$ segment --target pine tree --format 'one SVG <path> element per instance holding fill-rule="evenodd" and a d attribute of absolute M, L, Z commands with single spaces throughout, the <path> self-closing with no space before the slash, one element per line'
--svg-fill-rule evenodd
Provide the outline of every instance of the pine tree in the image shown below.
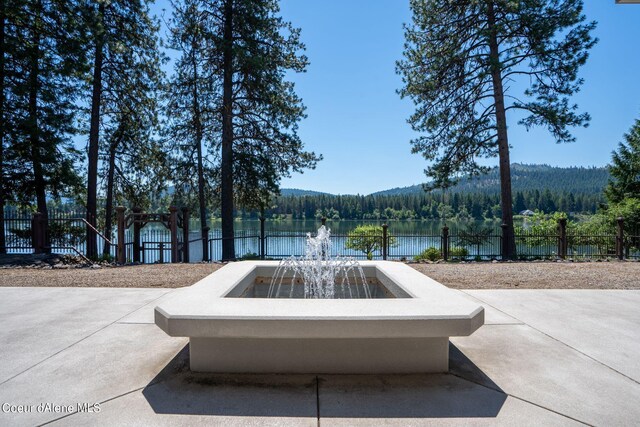
<path fill-rule="evenodd" d="M 24 0 L 13 0 L 0 2 L 0 253 L 6 253 L 4 212 L 6 205 L 16 203 L 21 205 L 30 204 L 33 198 L 33 182 L 30 171 L 23 122 L 26 114 L 25 97 L 21 95 L 23 91 L 24 77 L 22 73 L 24 65 L 24 27 L 23 23 L 26 18 L 27 6 Z"/>
<path fill-rule="evenodd" d="M 577 77 L 579 66 L 584 64 L 595 41 L 590 34 L 596 23 L 586 23 L 582 10 L 582 0 L 466 0 L 455 2 L 443 2 L 431 0 L 410 0 L 413 22 L 406 27 L 405 59 L 398 62 L 398 71 L 403 77 L 404 86 L 400 96 L 412 98 L 418 108 L 408 121 L 414 130 L 427 134 L 412 141 L 413 151 L 434 162 L 428 169 L 427 176 L 433 179 L 431 187 L 448 187 L 464 173 L 476 175 L 488 170 L 477 162 L 478 158 L 499 156 L 500 169 L 502 220 L 507 226 L 502 254 L 510 258 L 515 256 L 507 116 L 508 111 L 518 109 L 530 114 L 519 122 L 528 128 L 537 125 L 546 126 L 557 142 L 573 141 L 567 127 L 587 125 L 589 115 L 576 113 L 576 105 L 569 105 L 569 96 L 579 90 L 582 80 Z M 519 77 L 530 84 L 522 99 L 511 93 L 505 83 Z"/>
<path fill-rule="evenodd" d="M 202 127 L 210 127 L 217 136 L 211 139 L 220 156 L 217 170 L 220 199 L 223 259 L 235 259 L 233 220 L 236 201 L 244 207 L 258 207 L 267 203 L 270 195 L 277 193 L 280 179 L 295 171 L 314 166 L 319 156 L 305 151 L 297 132 L 297 124 L 304 116 L 304 106 L 294 90 L 294 85 L 285 79 L 286 71 L 303 72 L 308 60 L 299 53 L 304 47 L 300 40 L 300 31 L 278 17 L 279 8 L 277 0 L 188 0 L 183 5 L 193 4 L 195 16 L 202 27 L 200 41 L 206 48 L 195 57 L 207 74 L 200 77 L 206 86 L 214 117 L 202 120 Z M 187 21 L 176 22 L 179 26 L 187 25 Z"/>
<path fill-rule="evenodd" d="M 203 254 L 207 252 L 208 238 L 207 231 L 207 201 L 212 198 L 219 179 L 217 175 L 218 161 L 217 151 L 220 129 L 220 118 L 216 111 L 220 102 L 219 78 L 217 74 L 219 65 L 208 55 L 216 33 L 212 32 L 218 24 L 212 15 L 206 13 L 206 0 L 185 0 L 181 2 L 173 2 L 174 12 L 170 25 L 169 47 L 182 53 L 174 67 L 175 72 L 168 86 L 166 109 L 167 123 L 163 134 L 172 147 L 172 163 L 175 186 L 175 196 L 188 206 L 195 204 L 198 208 L 203 249 Z M 197 202 L 193 203 L 191 195 L 197 193 Z"/>
<path fill-rule="evenodd" d="M 18 36 L 18 27 L 20 20 L 24 18 L 25 6 L 21 0 L 14 0 L 0 2 L 0 254 L 6 253 L 4 209 L 8 202 L 28 202 L 26 195 L 30 193 L 25 177 L 29 173 L 25 169 L 24 159 L 19 150 L 19 134 L 17 126 L 21 118 L 19 107 L 15 95 L 20 75 L 20 67 L 18 61 L 21 48 Z"/>
<path fill-rule="evenodd" d="M 106 231 L 110 233 L 111 210 L 113 198 L 115 155 L 123 152 L 149 159 L 146 155 L 154 151 L 145 147 L 143 143 L 148 141 L 148 137 L 144 135 L 155 122 L 156 110 L 154 96 L 161 79 L 160 65 L 162 61 L 158 46 L 158 26 L 150 17 L 149 4 L 151 0 L 103 0 L 86 4 L 87 25 L 90 29 L 93 46 L 92 69 L 92 86 L 87 172 L 87 221 L 96 228 L 99 161 L 101 153 L 106 153 L 107 167 L 107 207 Z M 88 226 L 87 231 L 87 256 L 97 256 L 97 234 Z M 126 137 L 134 134 L 143 140 L 125 143 Z M 109 135 L 108 144 L 100 144 L 100 137 Z M 136 168 L 135 162 L 128 161 L 130 167 Z M 131 152 L 134 147 L 139 148 L 138 152 Z M 108 244 L 103 251 L 108 254 Z M 127 145 L 125 151 L 120 145 Z"/>
<path fill-rule="evenodd" d="M 264 198 L 261 196 L 248 198 L 248 194 L 267 194 L 277 192 L 279 180 L 291 172 L 314 166 L 319 157 L 312 153 L 303 151 L 303 144 L 297 134 L 297 124 L 304 116 L 304 108 L 301 99 L 294 93 L 294 84 L 284 79 L 286 71 L 303 72 L 307 64 L 307 58 L 299 53 L 304 47 L 300 40 L 300 31 L 278 16 L 279 9 L 278 0 L 223 0 L 222 5 L 223 27 L 221 44 L 223 97 L 222 111 L 221 172 L 221 211 L 224 259 L 234 258 L 233 223 L 234 186 L 241 202 Z"/>
<path fill-rule="evenodd" d="M 605 195 L 609 204 L 614 204 L 622 202 L 625 198 L 633 198 L 640 199 L 640 120 L 636 120 L 635 124 L 631 128 L 624 136 L 625 142 L 619 143 L 618 150 L 612 153 L 612 164 L 609 166 L 610 178 L 608 185 L 605 190 Z"/>
<path fill-rule="evenodd" d="M 160 95 L 162 73 L 159 67 L 161 63 L 154 37 L 150 37 L 146 48 L 135 45 L 136 55 L 124 54 L 121 63 L 121 73 L 110 82 L 108 94 L 119 95 L 104 103 L 106 107 L 103 111 L 103 139 L 105 143 L 100 151 L 101 157 L 102 173 L 106 195 L 105 206 L 105 236 L 111 236 L 113 211 L 115 203 L 148 209 L 154 201 L 158 200 L 165 189 L 167 181 L 166 147 L 155 136 L 158 125 L 158 99 Z M 110 252 L 110 245 L 106 241 L 102 253 L 107 256 Z M 139 40 L 143 37 L 141 33 Z"/>
<path fill-rule="evenodd" d="M 4 210 L 6 201 L 10 196 L 10 192 L 7 184 L 5 184 L 5 172 L 7 163 L 6 158 L 8 151 L 5 146 L 9 147 L 10 139 L 7 134 L 7 130 L 12 127 L 7 125 L 7 118 L 5 112 L 7 105 L 7 98 L 5 92 L 8 74 L 7 59 L 10 55 L 13 47 L 8 41 L 7 32 L 7 13 L 12 11 L 7 9 L 7 2 L 3 1 L 0 4 L 0 254 L 6 253 L 5 230 Z"/>
<path fill-rule="evenodd" d="M 70 191 L 81 183 L 75 169 L 78 152 L 74 149 L 71 138 L 76 133 L 75 120 L 78 109 L 76 102 L 80 93 L 85 61 L 83 43 L 84 37 L 78 2 L 58 0 L 25 0 L 21 1 L 4 2 L 6 12 L 5 37 L 10 36 L 13 48 L 11 62 L 14 73 L 10 87 L 5 86 L 5 93 L 10 93 L 11 105 L 5 104 L 3 110 L 4 118 L 11 117 L 13 130 L 11 145 L 12 161 L 16 167 L 13 171 L 13 186 L 19 193 L 21 203 L 31 203 L 35 197 L 37 210 L 48 218 L 47 199 L 49 195 L 56 197 L 62 192 Z"/>

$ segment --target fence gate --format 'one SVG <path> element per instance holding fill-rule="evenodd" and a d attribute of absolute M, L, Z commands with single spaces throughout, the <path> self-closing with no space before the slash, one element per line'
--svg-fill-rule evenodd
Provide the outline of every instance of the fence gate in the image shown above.
<path fill-rule="evenodd" d="M 148 250 L 143 244 L 142 246 L 140 237 L 142 228 L 149 223 L 160 223 L 170 231 L 170 239 L 169 243 L 171 252 L 170 263 L 188 262 L 189 258 L 188 238 L 189 232 L 189 212 L 188 208 L 183 207 L 180 214 L 178 208 L 173 206 L 169 208 L 169 213 L 144 213 L 140 208 L 133 208 L 131 213 L 125 216 L 125 208 L 120 206 L 116 208 L 117 222 L 117 263 L 126 263 L 126 251 L 125 230 L 133 226 L 132 256 L 132 262 L 140 262 L 144 256 L 143 251 Z M 163 261 L 163 246 L 165 242 L 158 242 L 160 245 L 160 260 Z M 182 229 L 182 241 L 179 240 L 178 229 Z"/>

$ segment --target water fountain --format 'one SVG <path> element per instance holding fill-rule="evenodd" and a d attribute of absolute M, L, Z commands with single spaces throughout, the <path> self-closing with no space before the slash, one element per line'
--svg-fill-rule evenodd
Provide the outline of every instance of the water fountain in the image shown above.
<path fill-rule="evenodd" d="M 338 256 L 332 257 L 332 247 L 330 239 L 330 231 L 323 224 L 318 231 L 316 237 L 312 237 L 310 232 L 307 236 L 305 255 L 301 257 L 292 257 L 282 261 L 271 281 L 268 294 L 269 298 L 286 296 L 290 297 L 299 296 L 306 298 L 318 298 L 323 299 L 372 297 L 363 270 L 355 259 Z M 290 282 L 285 280 L 287 273 L 292 273 Z M 302 292 L 295 292 L 297 288 L 301 288 Z M 283 284 L 288 289 L 284 293 Z"/>
<path fill-rule="evenodd" d="M 190 287 L 175 291 L 155 309 L 155 323 L 170 336 L 190 337 L 190 366 L 193 371 L 253 373 L 391 373 L 444 372 L 448 370 L 449 337 L 470 335 L 484 323 L 484 311 L 482 307 L 459 292 L 449 289 L 402 263 L 385 261 L 364 261 L 359 263 L 350 258 L 332 256 L 330 233 L 323 225 L 315 238 L 308 234 L 306 254 L 302 257 L 293 257 L 280 261 L 246 261 L 229 264 Z"/>

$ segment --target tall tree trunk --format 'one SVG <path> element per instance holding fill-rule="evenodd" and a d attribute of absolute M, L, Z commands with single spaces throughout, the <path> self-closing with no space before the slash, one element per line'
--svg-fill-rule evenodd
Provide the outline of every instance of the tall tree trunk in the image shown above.
<path fill-rule="evenodd" d="M 5 133 L 5 71 L 5 28 L 6 6 L 4 0 L 0 0 L 0 254 L 6 254 L 5 227 L 4 213 L 6 196 L 5 192 L 4 175 L 4 155 Z"/>
<path fill-rule="evenodd" d="M 113 204 L 114 183 L 115 165 L 115 160 L 116 150 L 118 143 L 114 141 L 110 146 L 109 151 L 109 158 L 107 180 L 105 212 L 105 221 L 104 236 L 110 239 L 112 235 L 112 226 Z M 106 240 L 103 247 L 103 254 L 106 258 L 110 253 L 110 244 Z"/>
<path fill-rule="evenodd" d="M 42 13 L 42 5 L 39 1 L 36 7 L 33 25 L 32 44 L 30 55 L 28 115 L 29 129 L 29 138 L 34 178 L 34 189 L 36 197 L 37 211 L 43 214 L 44 223 L 48 225 L 48 213 L 46 201 L 46 186 L 41 157 L 41 142 L 38 118 L 38 111 L 39 79 L 40 69 L 39 65 L 40 53 L 40 29 L 41 24 L 40 13 Z M 50 244 L 49 233 L 45 233 L 45 243 L 46 251 L 50 252 Z"/>
<path fill-rule="evenodd" d="M 501 73 L 499 50 L 493 0 L 487 1 L 487 20 L 489 31 L 489 44 L 490 50 L 491 72 L 493 87 L 493 93 L 496 111 L 497 138 L 499 153 L 499 160 L 501 184 L 501 199 L 502 221 L 504 229 L 503 242 L 503 257 L 509 259 L 515 258 L 515 241 L 513 220 L 510 164 L 509 147 L 503 85 Z"/>
<path fill-rule="evenodd" d="M 97 185 L 99 142 L 100 110 L 102 90 L 102 73 L 103 63 L 104 29 L 100 26 L 103 24 L 104 8 L 104 2 L 100 2 L 98 13 L 99 25 L 97 25 L 96 36 L 92 89 L 91 110 L 89 138 L 88 157 L 87 194 L 86 218 L 87 222 L 96 228 L 97 204 Z M 97 255 L 97 236 L 93 229 L 86 227 L 86 256 L 94 259 Z"/>
<path fill-rule="evenodd" d="M 196 56 L 196 43 L 194 39 L 192 46 L 192 64 L 194 71 L 193 99 L 194 111 L 194 124 L 196 136 L 197 163 L 198 183 L 198 191 L 199 211 L 201 230 L 202 247 L 203 255 L 208 253 L 207 249 L 208 243 L 208 233 L 205 194 L 205 187 L 203 163 L 202 145 L 203 139 L 203 131 L 201 113 L 199 104 L 198 83 L 198 70 Z M 206 260 L 203 256 L 203 261 L 209 261 L 210 253 Z"/>
<path fill-rule="evenodd" d="M 233 217 L 234 202 L 233 187 L 233 107 L 232 102 L 233 80 L 233 0 L 226 0 L 224 5 L 223 64 L 223 91 L 222 126 L 221 169 L 221 217 L 222 239 L 222 260 L 235 260 Z"/>

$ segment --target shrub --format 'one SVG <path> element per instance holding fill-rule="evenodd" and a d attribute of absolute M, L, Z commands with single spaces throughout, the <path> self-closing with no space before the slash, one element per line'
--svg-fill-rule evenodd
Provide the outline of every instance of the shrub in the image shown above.
<path fill-rule="evenodd" d="M 252 252 L 248 252 L 246 253 L 240 257 L 240 260 L 256 260 L 260 259 L 260 256 L 257 254 Z"/>
<path fill-rule="evenodd" d="M 94 261 L 100 262 L 104 262 L 105 261 L 109 263 L 115 262 L 115 257 L 109 254 L 101 254 L 98 256 L 94 257 Z"/>
<path fill-rule="evenodd" d="M 465 258 L 469 255 L 469 251 L 464 247 L 451 247 L 449 251 L 449 255 L 454 258 L 464 259 Z"/>
<path fill-rule="evenodd" d="M 442 254 L 441 253 L 437 248 L 433 247 L 429 247 L 423 251 L 418 255 L 414 257 L 414 260 L 419 261 L 424 260 L 435 261 L 442 258 Z"/>

